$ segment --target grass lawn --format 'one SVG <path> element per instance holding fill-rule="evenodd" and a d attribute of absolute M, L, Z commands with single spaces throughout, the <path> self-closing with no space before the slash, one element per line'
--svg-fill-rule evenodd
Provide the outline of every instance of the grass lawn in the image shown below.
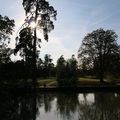
<path fill-rule="evenodd" d="M 45 86 L 43 85 L 50 86 L 57 86 L 57 83 L 56 78 L 49 78 L 45 79 L 38 79 L 38 85 L 41 86 Z"/>
<path fill-rule="evenodd" d="M 85 86 L 83 85 L 103 85 L 106 83 L 101 83 L 99 79 L 96 79 L 92 77 L 80 77 L 78 81 L 78 82 L 77 86 L 81 85 Z M 47 79 L 43 78 L 38 78 L 37 81 L 39 87 L 45 87 L 43 86 L 50 87 L 55 86 L 56 88 L 57 84 L 56 77 L 53 77 L 49 78 L 45 78 Z M 11 87 L 12 86 L 25 86 L 25 85 L 29 86 L 30 85 L 31 87 L 32 79 L 28 79 L 26 84 L 25 82 L 24 84 L 24 79 L 20 79 L 22 80 L 19 80 L 19 82 L 14 82 L 14 84 L 12 83 L 6 83 L 4 84 Z M 120 80 L 116 80 L 112 81 L 108 80 L 104 80 L 107 81 L 105 82 L 112 85 L 113 84 L 119 84 L 120 86 Z"/>
<path fill-rule="evenodd" d="M 101 83 L 99 79 L 91 78 L 79 78 L 78 83 L 80 85 L 100 85 L 105 83 Z M 38 79 L 38 85 L 41 86 L 45 86 L 43 85 L 50 86 L 57 86 L 57 83 L 56 78 L 49 78 L 45 79 Z M 108 83 L 109 83 L 109 82 L 108 81 Z"/>

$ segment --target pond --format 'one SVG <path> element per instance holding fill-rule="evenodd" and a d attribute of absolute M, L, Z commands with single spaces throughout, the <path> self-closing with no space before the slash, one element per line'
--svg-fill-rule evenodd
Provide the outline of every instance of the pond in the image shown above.
<path fill-rule="evenodd" d="M 58 92 L 50 93 L 45 93 L 40 92 L 38 93 L 14 94 L 3 92 L 0 95 L 0 120 L 120 120 L 120 94 L 118 93 L 104 93 L 100 92 L 94 93 L 56 93 Z"/>

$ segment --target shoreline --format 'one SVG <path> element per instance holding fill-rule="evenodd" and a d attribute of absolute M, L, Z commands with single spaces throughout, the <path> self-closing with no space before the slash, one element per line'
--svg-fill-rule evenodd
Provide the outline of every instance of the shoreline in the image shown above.
<path fill-rule="evenodd" d="M 4 88 L 0 87 L 0 91 L 6 91 L 16 93 L 18 92 L 23 93 L 27 93 L 31 92 L 30 93 L 35 91 L 38 92 L 78 92 L 76 93 L 81 92 L 90 92 L 88 93 L 93 92 L 120 92 L 120 85 L 116 85 L 104 84 L 105 85 L 101 84 L 103 85 L 80 85 L 76 87 L 63 87 L 49 86 L 43 87 L 39 86 L 35 88 L 37 89 L 35 89 L 32 87 L 27 86 L 29 87 L 2 87 Z"/>

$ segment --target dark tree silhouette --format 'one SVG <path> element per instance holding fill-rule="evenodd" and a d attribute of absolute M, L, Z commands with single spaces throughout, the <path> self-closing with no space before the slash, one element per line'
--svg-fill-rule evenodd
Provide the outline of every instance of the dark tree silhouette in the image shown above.
<path fill-rule="evenodd" d="M 10 35 L 12 35 L 14 29 L 15 23 L 14 25 L 14 20 L 10 20 L 7 16 L 4 17 L 0 15 L 0 63 L 5 63 L 9 61 L 10 60 L 9 56 L 11 55 L 12 51 L 11 49 L 6 46 L 9 44 L 10 40 Z"/>
<path fill-rule="evenodd" d="M 10 48 L 6 48 L 6 46 L 4 45 L 0 45 L 0 63 L 9 63 L 11 61 L 10 56 L 12 54 L 12 50 Z"/>
<path fill-rule="evenodd" d="M 35 83 L 36 84 L 35 76 L 36 68 L 36 47 L 37 49 L 36 44 L 40 41 L 42 40 L 40 39 L 38 39 L 37 36 L 37 29 L 40 30 L 44 31 L 43 32 L 44 38 L 47 42 L 48 40 L 48 34 L 52 29 L 53 31 L 54 27 L 53 23 L 52 18 L 55 19 L 56 19 L 57 12 L 56 11 L 52 6 L 50 6 L 48 1 L 44 0 L 23 0 L 23 6 L 25 10 L 26 14 L 26 21 L 27 25 L 30 25 L 30 23 L 34 22 L 36 26 L 33 31 L 34 40 L 33 43 L 33 67 L 34 71 L 33 74 L 34 72 L 33 78 L 34 78 L 33 82 L 36 87 Z"/>
<path fill-rule="evenodd" d="M 57 61 L 57 77 L 58 85 L 62 86 L 64 84 L 66 73 L 66 61 L 63 56 L 64 55 L 60 56 L 60 57 Z"/>
<path fill-rule="evenodd" d="M 15 23 L 14 25 L 14 20 L 9 19 L 6 15 L 4 18 L 1 14 L 0 17 L 0 75 L 1 73 L 0 77 L 1 79 L 4 75 L 2 74 L 7 74 L 5 68 L 4 70 L 5 66 L 4 68 L 5 64 L 6 64 L 10 62 L 10 55 L 12 54 L 13 50 L 9 48 L 8 49 L 8 45 L 10 42 L 10 35 L 12 35 L 12 32 L 13 34 Z M 2 82 L 4 82 L 3 80 Z"/>
<path fill-rule="evenodd" d="M 54 68 L 54 63 L 53 65 L 51 55 L 47 54 L 46 54 L 44 58 L 44 66 L 43 70 L 45 74 L 46 77 L 50 77 L 51 76 L 52 68 Z"/>
<path fill-rule="evenodd" d="M 16 38 L 16 46 L 15 51 L 14 49 L 15 54 L 19 51 L 20 52 L 20 56 L 24 58 L 22 59 L 24 59 L 26 63 L 31 61 L 32 60 L 33 50 L 33 38 L 35 37 L 33 37 L 31 29 L 28 27 L 24 28 L 19 32 L 19 37 Z"/>
<path fill-rule="evenodd" d="M 5 41 L 6 43 L 8 42 L 9 43 L 10 42 L 10 35 L 12 35 L 14 28 L 15 24 L 14 24 L 14 20 L 11 20 L 7 16 L 4 17 L 0 15 L 0 44 L 5 44 Z M 8 41 L 7 40 L 8 40 Z M 6 41 L 7 41 L 7 42 Z"/>
<path fill-rule="evenodd" d="M 78 69 L 77 65 L 77 61 L 74 56 L 73 54 L 72 57 L 66 61 L 63 56 L 60 57 L 57 62 L 57 77 L 58 85 L 61 86 L 72 86 L 76 85 L 78 79 L 77 70 Z"/>
<path fill-rule="evenodd" d="M 69 85 L 76 85 L 78 80 L 77 69 L 78 71 L 77 59 L 76 61 L 75 55 L 74 56 L 73 54 L 71 58 L 67 60 L 66 69 L 66 78 L 68 81 Z"/>
<path fill-rule="evenodd" d="M 105 69 L 106 69 L 108 65 L 109 67 L 109 61 L 107 61 L 111 59 L 108 59 L 109 57 L 118 52 L 118 49 L 119 47 L 117 43 L 117 37 L 116 33 L 112 30 L 105 30 L 101 28 L 102 29 L 98 29 L 92 32 L 93 33 L 88 33 L 85 37 L 82 42 L 82 44 L 78 52 L 78 56 L 81 61 L 79 62 L 82 62 L 83 58 L 85 61 L 85 59 L 89 61 L 88 64 L 90 66 L 93 68 L 97 67 L 99 71 L 99 73 L 100 81 L 103 82 L 104 80 L 103 81 Z"/>
<path fill-rule="evenodd" d="M 37 72 L 38 70 L 37 75 L 39 77 L 45 77 L 43 78 L 51 77 L 55 77 L 56 76 L 56 72 L 55 65 L 52 63 L 53 59 L 52 60 L 51 55 L 47 54 L 46 53 L 43 61 L 40 57 L 37 61 Z"/>

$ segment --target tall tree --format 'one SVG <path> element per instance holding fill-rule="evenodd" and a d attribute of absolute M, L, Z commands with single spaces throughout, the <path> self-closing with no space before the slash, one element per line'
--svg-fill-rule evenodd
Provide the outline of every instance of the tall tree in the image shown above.
<path fill-rule="evenodd" d="M 38 39 L 37 36 L 37 29 L 44 31 L 43 32 L 44 38 L 47 42 L 48 40 L 48 33 L 55 28 L 54 27 L 52 19 L 52 17 L 55 21 L 57 13 L 55 9 L 51 6 L 50 6 L 48 1 L 44 0 L 23 0 L 23 6 L 25 10 L 26 14 L 26 21 L 27 25 L 30 25 L 30 23 L 34 23 L 35 25 L 33 32 L 34 37 L 33 46 L 33 60 L 34 76 L 33 75 L 34 79 L 33 81 L 35 85 L 36 83 L 35 77 L 36 65 L 36 47 L 37 49 L 36 44 L 42 39 Z"/>
<path fill-rule="evenodd" d="M 85 59 L 85 58 L 89 60 L 89 63 L 88 63 L 91 67 L 95 68 L 97 65 L 97 67 L 99 71 L 99 73 L 100 81 L 103 82 L 104 74 L 105 70 L 109 64 L 110 63 L 108 57 L 109 57 L 113 54 L 117 53 L 118 51 L 119 45 L 118 47 L 117 41 L 117 37 L 116 33 L 112 30 L 105 30 L 101 28 L 99 29 L 98 29 L 92 32 L 93 33 L 88 33 L 85 37 L 82 42 L 82 44 L 78 52 L 78 58 L 79 56 L 80 60 Z"/>

